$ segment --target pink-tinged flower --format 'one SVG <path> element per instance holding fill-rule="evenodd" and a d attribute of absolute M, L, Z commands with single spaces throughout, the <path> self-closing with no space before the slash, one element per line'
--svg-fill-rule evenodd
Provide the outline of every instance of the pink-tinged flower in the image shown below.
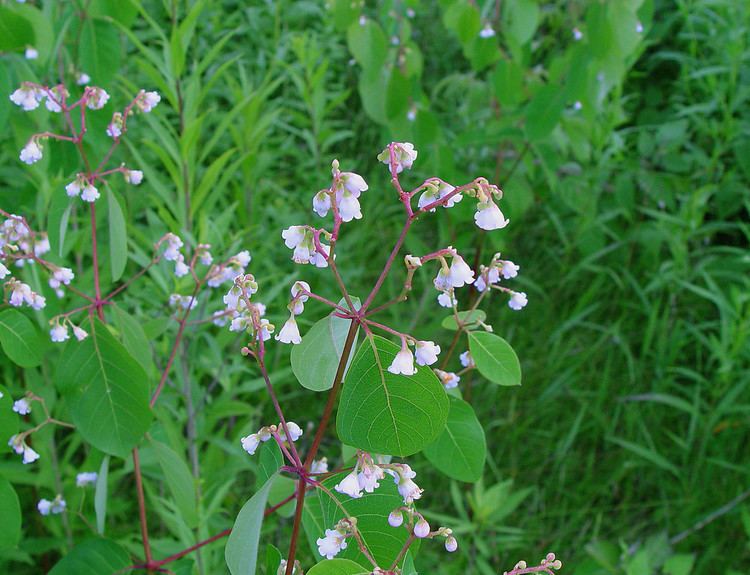
<path fill-rule="evenodd" d="M 22 462 L 24 464 L 29 464 L 34 462 L 39 459 L 40 455 L 28 445 L 24 444 L 23 446 L 22 455 L 23 453 Z"/>
<path fill-rule="evenodd" d="M 445 292 L 452 289 L 453 285 L 450 270 L 446 268 L 441 267 L 436 277 L 434 278 L 433 283 L 437 290 Z"/>
<path fill-rule="evenodd" d="M 60 343 L 66 341 L 69 337 L 68 328 L 66 324 L 56 323 L 50 330 L 50 337 L 52 342 Z"/>
<path fill-rule="evenodd" d="M 258 434 L 254 433 L 240 439 L 242 447 L 248 454 L 253 455 L 256 451 L 261 442 L 261 440 Z"/>
<path fill-rule="evenodd" d="M 509 301 L 508 304 L 511 309 L 518 311 L 522 309 L 527 305 L 528 301 L 527 296 L 525 292 L 513 292 Z"/>
<path fill-rule="evenodd" d="M 339 202 L 337 201 L 340 216 L 343 222 L 348 222 L 354 219 L 362 219 L 361 207 L 359 201 L 355 195 L 347 191 L 344 191 Z"/>
<path fill-rule="evenodd" d="M 76 73 L 76 81 L 77 85 L 81 86 L 85 86 L 91 82 L 91 79 L 89 75 L 84 72 L 80 72 Z"/>
<path fill-rule="evenodd" d="M 275 337 L 275 339 L 283 343 L 297 344 L 301 343 L 301 335 L 293 313 L 287 320 L 280 331 Z"/>
<path fill-rule="evenodd" d="M 165 237 L 167 246 L 163 254 L 163 258 L 168 261 L 176 261 L 181 255 L 179 250 L 183 245 L 182 240 L 176 235 L 172 233 L 168 233 Z"/>
<path fill-rule="evenodd" d="M 501 269 L 500 271 L 505 279 L 511 279 L 517 277 L 520 267 L 511 261 L 507 260 L 501 262 Z"/>
<path fill-rule="evenodd" d="M 78 174 L 73 182 L 67 184 L 65 188 L 66 194 L 70 197 L 75 197 L 79 196 L 82 190 L 86 184 L 86 182 L 82 174 Z"/>
<path fill-rule="evenodd" d="M 448 372 L 438 369 L 434 369 L 435 374 L 437 375 L 446 390 L 457 387 L 460 380 L 460 376 L 452 372 Z"/>
<path fill-rule="evenodd" d="M 492 27 L 488 22 L 480 31 L 479 34 L 480 38 L 485 39 L 491 38 L 495 36 L 496 34 L 495 30 Z"/>
<path fill-rule="evenodd" d="M 175 262 L 175 266 L 174 273 L 176 277 L 183 277 L 189 273 L 189 268 L 184 260 L 184 257 L 181 253 Z"/>
<path fill-rule="evenodd" d="M 77 341 L 82 341 L 88 337 L 88 332 L 85 331 L 85 330 L 78 326 L 73 326 L 73 333 Z"/>
<path fill-rule="evenodd" d="M 60 113 L 62 110 L 61 104 L 63 101 L 68 95 L 67 91 L 61 87 L 52 87 L 46 95 L 45 107 L 52 113 Z"/>
<path fill-rule="evenodd" d="M 95 202 L 96 200 L 100 198 L 100 194 L 97 188 L 90 183 L 86 182 L 81 191 L 81 200 L 91 203 Z"/>
<path fill-rule="evenodd" d="M 23 83 L 21 87 L 14 91 L 10 96 L 10 100 L 15 104 L 21 107 L 25 111 L 31 111 L 37 108 L 44 96 L 43 92 L 27 83 Z"/>
<path fill-rule="evenodd" d="M 398 510 L 394 510 L 389 514 L 388 518 L 388 522 L 390 526 L 395 527 L 399 527 L 403 524 L 404 518 L 402 512 Z"/>
<path fill-rule="evenodd" d="M 74 279 L 75 275 L 70 268 L 61 267 L 55 269 L 53 273 L 53 279 L 57 282 L 58 286 L 51 286 L 54 287 L 59 287 L 60 284 L 67 285 Z"/>
<path fill-rule="evenodd" d="M 3 279 L 10 274 L 10 270 L 1 262 L 0 263 L 0 279 Z"/>
<path fill-rule="evenodd" d="M 82 472 L 76 475 L 76 483 L 77 487 L 85 487 L 89 485 L 93 484 L 97 481 L 98 475 L 96 472 Z"/>
<path fill-rule="evenodd" d="M 106 128 L 106 132 L 108 136 L 114 139 L 118 138 L 122 135 L 122 131 L 124 120 L 121 112 L 115 112 L 112 117 L 112 119 Z"/>
<path fill-rule="evenodd" d="M 161 100 L 160 96 L 157 92 L 153 91 L 148 92 L 142 91 L 137 98 L 136 104 L 141 111 L 145 113 L 149 113 L 158 105 Z"/>
<path fill-rule="evenodd" d="M 313 198 L 313 211 L 322 217 L 325 217 L 331 208 L 331 196 L 328 190 L 322 190 L 316 194 Z"/>
<path fill-rule="evenodd" d="M 445 544 L 445 549 L 449 552 L 454 552 L 458 549 L 458 544 L 456 538 L 452 536 L 450 536 L 446 539 Z"/>
<path fill-rule="evenodd" d="M 50 514 L 52 506 L 52 501 L 45 499 L 41 499 L 37 505 L 38 510 L 41 515 L 46 516 Z"/>
<path fill-rule="evenodd" d="M 337 528 L 339 529 L 326 529 L 324 538 L 318 538 L 316 541 L 320 555 L 325 557 L 328 559 L 333 559 L 339 552 L 347 547 L 346 538 L 347 534 L 343 529 Z"/>
<path fill-rule="evenodd" d="M 328 458 L 324 457 L 319 460 L 314 460 L 311 465 L 310 470 L 310 474 L 323 474 L 328 472 L 328 464 L 327 459 Z"/>
<path fill-rule="evenodd" d="M 402 348 L 396 355 L 388 368 L 388 371 L 393 374 L 414 375 L 417 371 L 414 365 L 414 358 L 412 353 L 408 348 L 404 339 L 402 342 Z"/>
<path fill-rule="evenodd" d="M 143 178 L 143 172 L 139 170 L 126 170 L 123 174 L 126 182 L 133 185 L 138 185 L 142 182 Z"/>
<path fill-rule="evenodd" d="M 458 302 L 453 292 L 445 291 L 438 295 L 437 299 L 439 304 L 443 307 L 450 308 L 458 304 Z"/>
<path fill-rule="evenodd" d="M 362 497 L 362 492 L 357 475 L 356 467 L 355 469 L 343 478 L 339 483 L 334 486 L 335 491 L 349 496 L 353 498 L 358 498 Z"/>
<path fill-rule="evenodd" d="M 340 172 L 340 181 L 344 188 L 356 198 L 360 196 L 361 192 L 368 190 L 368 185 L 361 175 L 351 172 Z"/>
<path fill-rule="evenodd" d="M 455 254 L 452 259 L 451 265 L 449 270 L 450 282 L 452 287 L 456 288 L 473 283 L 474 281 L 474 272 L 460 255 Z"/>
<path fill-rule="evenodd" d="M 88 98 L 87 96 L 86 105 L 89 109 L 98 110 L 104 107 L 108 101 L 110 97 L 108 93 L 104 89 L 96 87 L 87 88 Z"/>
<path fill-rule="evenodd" d="M 31 407 L 30 403 L 25 397 L 14 402 L 11 410 L 21 415 L 28 415 L 31 411 Z"/>
<path fill-rule="evenodd" d="M 415 354 L 417 364 L 423 366 L 430 365 L 436 362 L 439 354 L 441 350 L 440 346 L 431 341 L 419 341 L 416 343 Z"/>
<path fill-rule="evenodd" d="M 43 148 L 32 138 L 21 151 L 19 157 L 21 161 L 29 165 L 31 165 L 43 158 Z"/>
<path fill-rule="evenodd" d="M 501 229 L 507 226 L 509 222 L 504 216 L 499 208 L 492 200 L 478 203 L 478 211 L 476 212 L 474 217 L 476 225 L 482 229 L 489 231 L 497 229 Z"/>
<path fill-rule="evenodd" d="M 406 505 L 410 504 L 414 501 L 421 498 L 422 491 L 412 479 L 417 475 L 407 464 L 394 464 L 395 470 L 389 470 L 397 486 L 399 493 L 403 498 Z"/>
<path fill-rule="evenodd" d="M 424 538 L 428 536 L 430 532 L 430 527 L 428 522 L 424 518 L 420 518 L 417 522 L 414 527 L 414 535 L 418 538 Z"/>
<path fill-rule="evenodd" d="M 384 475 L 383 469 L 371 462 L 365 462 L 361 465 L 361 469 L 357 476 L 358 482 L 361 489 L 368 493 L 373 493 L 375 489 L 379 487 L 379 480 L 383 479 Z"/>
<path fill-rule="evenodd" d="M 24 55 L 27 60 L 34 60 L 38 59 L 39 55 L 38 51 L 34 48 L 30 46 L 28 46 L 25 50 Z"/>
<path fill-rule="evenodd" d="M 292 421 L 288 421 L 286 424 L 291 440 L 291 442 L 295 442 L 303 435 L 303 431 L 299 425 Z M 281 441 L 287 441 L 286 433 L 282 424 L 278 424 L 278 431 Z"/>
<path fill-rule="evenodd" d="M 469 351 L 467 350 L 460 354 L 459 358 L 462 366 L 466 368 L 472 367 L 476 366 L 475 365 L 474 361 Z"/>
<path fill-rule="evenodd" d="M 260 320 L 260 324 L 257 336 L 257 338 L 266 341 L 271 338 L 271 334 L 275 331 L 275 326 L 268 321 L 270 320 L 263 318 Z"/>
<path fill-rule="evenodd" d="M 400 173 L 405 169 L 410 169 L 417 157 L 418 153 L 414 148 L 413 144 L 407 142 L 403 143 L 393 143 L 396 173 Z M 376 158 L 389 167 L 392 172 L 391 164 L 390 147 L 386 147 Z"/>

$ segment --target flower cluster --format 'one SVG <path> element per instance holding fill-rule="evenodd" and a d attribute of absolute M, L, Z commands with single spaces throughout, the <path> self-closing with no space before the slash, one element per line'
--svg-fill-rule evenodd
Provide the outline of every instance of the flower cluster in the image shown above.
<path fill-rule="evenodd" d="M 330 252 L 330 246 L 323 244 L 320 238 L 321 232 L 330 239 L 330 234 L 322 230 L 317 230 L 308 226 L 292 226 L 282 231 L 282 237 L 287 247 L 293 250 L 292 260 L 296 263 L 301 264 L 311 264 L 319 268 L 324 268 L 328 266 L 328 259 Z"/>
<path fill-rule="evenodd" d="M 346 539 L 352 536 L 354 527 L 349 519 L 341 519 L 334 528 L 325 530 L 325 537 L 318 538 L 316 542 L 320 555 L 328 559 L 332 559 L 341 551 L 347 548 L 347 543 Z"/>
<path fill-rule="evenodd" d="M 340 217 L 341 221 L 346 222 L 362 218 L 361 208 L 359 198 L 362 192 L 368 190 L 368 185 L 361 175 L 351 172 L 340 172 L 338 159 L 332 162 L 332 172 L 333 180 L 331 188 L 319 191 L 313 198 L 313 211 L 324 218 L 333 207 L 335 217 Z"/>
<path fill-rule="evenodd" d="M 505 571 L 502 575 L 521 575 L 527 573 L 543 573 L 547 575 L 554 575 L 553 570 L 558 570 L 562 568 L 562 562 L 558 559 L 556 557 L 554 553 L 548 553 L 541 561 L 539 565 L 535 567 L 528 567 L 527 561 L 519 561 L 511 571 Z"/>
<path fill-rule="evenodd" d="M 20 434 L 18 435 L 14 435 L 9 439 L 8 444 L 18 455 L 22 455 L 22 460 L 23 464 L 27 464 L 32 463 L 39 459 L 40 455 L 32 448 L 25 443 L 25 434 Z"/>
<path fill-rule="evenodd" d="M 518 311 L 524 308 L 528 302 L 527 296 L 525 292 L 517 292 L 497 285 L 502 279 L 506 280 L 516 278 L 520 267 L 510 260 L 502 260 L 500 254 L 496 253 L 493 257 L 489 266 L 480 265 L 480 271 L 479 275 L 474 283 L 474 285 L 479 292 L 483 292 L 491 288 L 497 289 L 511 295 L 508 304 L 511 309 Z"/>
<path fill-rule="evenodd" d="M 66 508 L 66 502 L 59 493 L 54 500 L 50 501 L 46 499 L 42 499 L 38 502 L 37 507 L 38 510 L 41 515 L 46 516 L 52 514 L 60 514 L 64 512 Z"/>
<path fill-rule="evenodd" d="M 311 292 L 309 284 L 303 281 L 298 281 L 293 284 L 291 291 L 292 298 L 287 307 L 290 312 L 290 316 L 283 326 L 279 333 L 274 338 L 283 343 L 297 344 L 301 343 L 301 337 L 295 316 L 300 315 L 304 310 L 304 303 L 308 301 Z"/>
<path fill-rule="evenodd" d="M 284 425 L 280 423 L 278 426 L 273 425 L 260 428 L 257 432 L 241 438 L 241 444 L 243 449 L 252 456 L 255 453 L 260 444 L 265 442 L 275 437 L 279 442 L 286 442 L 287 438 Z M 285 423 L 289 433 L 291 443 L 295 442 L 302 436 L 303 430 L 294 421 L 289 421 Z"/>

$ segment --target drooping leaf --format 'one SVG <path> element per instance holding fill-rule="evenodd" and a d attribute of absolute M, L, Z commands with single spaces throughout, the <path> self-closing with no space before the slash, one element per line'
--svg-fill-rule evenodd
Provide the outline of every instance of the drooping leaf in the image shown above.
<path fill-rule="evenodd" d="M 521 372 L 520 363 L 514 349 L 502 338 L 492 333 L 476 331 L 468 334 L 470 352 L 478 370 L 484 377 L 493 382 L 505 386 L 512 386 L 521 385 Z"/>
<path fill-rule="evenodd" d="M 73 422 L 86 440 L 99 449 L 112 455 L 125 457 L 138 442 L 149 427 L 153 415 L 149 406 L 149 385 L 146 374 L 141 366 L 98 319 L 91 324 L 90 336 L 82 342 L 69 342 L 58 366 L 57 383 L 60 390 L 68 399 Z"/>
<path fill-rule="evenodd" d="M 319 489 L 318 500 L 322 514 L 323 529 L 317 537 L 324 537 L 324 529 L 332 529 L 340 519 L 344 518 L 344 512 L 332 499 L 331 494 L 346 511 L 348 515 L 357 518 L 357 527 L 363 541 L 378 564 L 388 566 L 396 559 L 408 535 L 405 529 L 393 529 L 388 522 L 388 516 L 391 511 L 403 504 L 403 498 L 399 495 L 396 484 L 388 474 L 373 493 L 363 493 L 362 497 L 355 499 L 335 491 L 334 486 L 341 481 L 347 472 L 327 478 L 323 483 L 330 490 L 331 496 Z M 353 541 L 337 558 L 348 559 L 363 566 L 371 564 Z"/>
<path fill-rule="evenodd" d="M 308 571 L 308 575 L 367 575 L 371 572 L 352 560 L 335 558 L 331 560 L 324 560 L 316 564 Z"/>
<path fill-rule="evenodd" d="M 22 519 L 20 505 L 17 494 L 10 482 L 0 476 L 0 517 L 2 517 L 3 525 L 0 531 L 0 550 L 4 549 L 13 548 L 18 544 L 21 536 L 21 531 Z"/>
<path fill-rule="evenodd" d="M 478 322 L 483 322 L 486 318 L 486 313 L 482 310 L 479 309 L 475 310 L 471 310 L 461 311 L 457 313 L 459 321 L 463 324 L 466 329 L 475 329 L 479 327 Z M 457 330 L 458 326 L 455 316 L 452 314 L 444 318 L 441 324 L 443 328 L 453 331 Z"/>
<path fill-rule="evenodd" d="M 108 21 L 96 19 L 86 19 L 82 26 L 79 47 L 79 69 L 84 71 L 91 77 L 93 85 L 100 86 L 105 86 L 109 85 L 120 68 L 120 43 L 119 34 L 116 26 Z"/>
<path fill-rule="evenodd" d="M 123 344 L 128 351 L 138 362 L 144 369 L 147 373 L 151 373 L 154 367 L 149 339 L 146 334 L 140 322 L 133 317 L 118 306 L 113 306 L 115 322 L 120 333 Z"/>
<path fill-rule="evenodd" d="M 108 494 L 108 477 L 110 456 L 105 454 L 99 469 L 95 486 L 94 504 L 95 510 L 97 531 L 100 535 L 104 534 L 106 518 Z"/>
<path fill-rule="evenodd" d="M 528 139 L 533 142 L 541 140 L 549 135 L 557 125 L 562 115 L 565 104 L 565 91 L 558 86 L 548 85 L 538 90 L 525 110 L 525 131 Z"/>
<path fill-rule="evenodd" d="M 32 25 L 28 20 L 11 8 L 6 6 L 0 6 L 0 51 L 14 51 L 24 49 L 26 46 L 34 44 L 34 33 Z"/>
<path fill-rule="evenodd" d="M 460 481 L 475 482 L 481 478 L 486 456 L 486 443 L 484 431 L 471 405 L 456 397 L 450 396 L 450 411 L 445 429 L 435 441 L 424 449 L 425 456 L 437 469 L 449 477 Z"/>
<path fill-rule="evenodd" d="M 277 476 L 273 475 L 244 505 L 237 516 L 225 548 L 225 559 L 230 571 L 231 575 L 255 575 L 261 529 L 267 500 L 273 480 Z"/>
<path fill-rule="evenodd" d="M 42 359 L 42 345 L 37 330 L 31 321 L 20 311 L 13 309 L 6 309 L 0 313 L 0 344 L 4 352 L 14 363 L 24 368 L 34 367 L 40 364 Z"/>
<path fill-rule="evenodd" d="M 291 367 L 296 377 L 302 386 L 313 391 L 325 391 L 332 387 L 347 335 L 352 321 L 331 314 L 315 323 L 309 331 L 303 335 L 301 344 L 293 346 L 291 353 Z M 348 365 L 350 365 L 354 354 L 350 353 Z M 353 343 L 352 350 L 355 349 L 358 334 Z M 359 305 L 359 301 L 355 298 L 353 302 L 355 306 Z"/>
<path fill-rule="evenodd" d="M 388 368 L 400 348 L 395 344 L 379 336 L 375 336 L 362 344 L 354 359 L 344 384 L 337 417 L 337 430 L 340 438 L 343 442 L 370 452 L 403 456 L 414 454 L 433 441 L 444 429 L 449 407 L 447 396 L 440 382 L 430 368 L 418 365 L 416 374 L 410 376 L 396 375 L 389 372 Z"/>
<path fill-rule="evenodd" d="M 112 280 L 117 281 L 123 274 L 127 261 L 127 234 L 125 218 L 119 201 L 114 191 L 108 188 L 107 195 L 109 222 L 109 237 L 110 263 Z"/>
<path fill-rule="evenodd" d="M 129 554 L 121 547 L 112 541 L 105 539 L 90 539 L 78 545 L 58 562 L 49 573 L 49 575 L 99 575 L 120 572 L 132 564 Z"/>
<path fill-rule="evenodd" d="M 194 479 L 185 461 L 170 446 L 152 439 L 151 444 L 153 448 L 169 489 L 185 523 L 191 527 L 197 526 L 199 518 L 196 501 Z"/>
<path fill-rule="evenodd" d="M 349 49 L 357 62 L 366 71 L 379 70 L 385 62 L 387 54 L 388 45 L 385 34 L 379 24 L 375 20 L 367 19 L 363 26 L 358 22 L 352 23 L 348 29 L 347 38 Z"/>
<path fill-rule="evenodd" d="M 522 45 L 531 40 L 537 27 L 539 18 L 539 7 L 536 0 L 512 0 L 514 1 L 504 3 L 504 21 L 503 32 L 511 37 L 517 44 Z"/>
<path fill-rule="evenodd" d="M 256 453 L 258 460 L 258 469 L 256 473 L 256 488 L 259 489 L 268 481 L 268 479 L 276 474 L 284 463 L 284 458 L 278 445 L 275 441 L 268 441 L 261 444 Z"/>

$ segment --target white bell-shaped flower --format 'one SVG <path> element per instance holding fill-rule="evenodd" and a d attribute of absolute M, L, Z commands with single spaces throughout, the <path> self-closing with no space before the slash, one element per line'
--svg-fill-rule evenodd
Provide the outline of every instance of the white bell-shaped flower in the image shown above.
<path fill-rule="evenodd" d="M 11 410 L 21 415 L 28 415 L 31 411 L 31 407 L 30 402 L 25 397 L 14 402 Z"/>
<path fill-rule="evenodd" d="M 333 559 L 339 552 L 347 547 L 346 537 L 347 533 L 340 529 L 326 529 L 324 538 L 318 538 L 316 541 L 320 555 L 326 557 L 326 559 Z"/>
<path fill-rule="evenodd" d="M 401 350 L 396 355 L 388 368 L 388 371 L 393 374 L 414 375 L 417 371 L 414 365 L 414 358 L 412 353 L 408 348 L 405 341 L 403 341 Z"/>
<path fill-rule="evenodd" d="M 501 229 L 507 226 L 509 222 L 504 216 L 499 208 L 491 199 L 486 202 L 480 202 L 478 205 L 478 211 L 476 212 L 474 217 L 476 225 L 482 229 L 489 231 L 497 229 Z"/>
<path fill-rule="evenodd" d="M 299 425 L 292 421 L 288 421 L 286 424 L 292 442 L 296 442 L 303 434 L 303 431 Z M 282 441 L 286 441 L 287 439 L 285 431 L 283 426 L 280 423 L 278 427 L 278 432 L 280 437 Z"/>
<path fill-rule="evenodd" d="M 42 151 L 42 147 L 34 140 L 30 140 L 26 145 L 21 151 L 19 157 L 21 161 L 29 165 L 33 164 L 40 160 L 43 156 Z"/>
<path fill-rule="evenodd" d="M 511 309 L 518 311 L 522 309 L 527 305 L 528 301 L 527 296 L 525 292 L 513 292 L 509 301 L 508 304 Z"/>
<path fill-rule="evenodd" d="M 455 288 L 470 284 L 474 282 L 474 272 L 460 255 L 457 254 L 453 256 L 449 272 L 450 278 L 451 286 Z"/>
<path fill-rule="evenodd" d="M 362 490 L 358 479 L 357 468 L 344 477 L 339 483 L 334 486 L 335 491 L 349 496 L 353 498 L 358 498 L 362 497 Z"/>
<path fill-rule="evenodd" d="M 97 481 L 98 475 L 96 472 L 82 472 L 77 474 L 76 479 L 76 483 L 77 487 L 85 487 L 89 485 L 93 484 Z"/>
<path fill-rule="evenodd" d="M 294 314 L 291 314 L 280 331 L 275 337 L 275 339 L 283 343 L 297 344 L 301 343 L 301 337 L 298 326 L 296 322 Z"/>
<path fill-rule="evenodd" d="M 440 346 L 431 341 L 419 341 L 416 343 L 415 354 L 417 364 L 422 366 L 431 365 L 437 361 L 439 354 L 441 350 Z"/>

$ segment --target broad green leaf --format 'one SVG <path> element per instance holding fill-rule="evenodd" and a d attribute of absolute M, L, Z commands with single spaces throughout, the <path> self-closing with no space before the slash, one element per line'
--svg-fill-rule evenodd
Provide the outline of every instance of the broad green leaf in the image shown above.
<path fill-rule="evenodd" d="M 364 543 L 379 565 L 389 566 L 396 558 L 408 536 L 406 529 L 395 529 L 389 525 L 387 518 L 392 510 L 403 505 L 403 501 L 392 478 L 388 474 L 380 482 L 380 486 L 372 493 L 363 493 L 362 497 L 355 499 L 335 491 L 334 486 L 341 481 L 347 472 L 326 479 L 323 483 L 346 511 L 348 515 L 357 518 L 357 527 Z M 324 529 L 331 529 L 340 519 L 344 518 L 344 513 L 328 494 L 319 489 L 318 499 L 322 514 L 322 521 Z M 363 566 L 371 565 L 353 541 L 336 558 L 351 560 Z M 317 537 L 325 536 L 323 529 Z"/>
<path fill-rule="evenodd" d="M 355 22 L 360 14 L 361 11 L 359 7 L 350 0 L 331 0 L 329 3 L 329 8 L 335 28 L 340 32 L 345 32 L 351 24 Z"/>
<path fill-rule="evenodd" d="M 549 85 L 541 87 L 525 109 L 525 131 L 528 139 L 533 143 L 546 137 L 554 130 L 562 115 L 565 104 L 565 91 L 558 86 Z"/>
<path fill-rule="evenodd" d="M 152 414 L 149 404 L 149 385 L 146 374 L 141 366 L 98 319 L 91 324 L 90 336 L 82 342 L 69 342 L 58 366 L 57 384 L 61 392 L 67 396 L 73 421 L 81 435 L 94 446 L 107 453 L 125 458 L 130 451 L 139 441 L 150 425 Z"/>
<path fill-rule="evenodd" d="M 323 560 L 312 567 L 307 573 L 309 575 L 367 575 L 372 571 L 363 567 L 352 560 L 335 558 L 331 560 Z"/>
<path fill-rule="evenodd" d="M 127 238 L 126 223 L 120 203 L 115 192 L 108 187 L 107 193 L 107 197 L 109 221 L 109 238 L 110 262 L 112 281 L 117 281 L 122 276 L 127 262 Z"/>
<path fill-rule="evenodd" d="M 42 360 L 42 345 L 36 328 L 24 314 L 14 309 L 6 309 L 0 313 L 0 343 L 5 353 L 14 363 L 24 368 L 34 367 L 40 364 Z"/>
<path fill-rule="evenodd" d="M 266 560 L 266 575 L 276 575 L 281 563 L 283 557 L 280 551 L 272 544 L 267 545 Z"/>
<path fill-rule="evenodd" d="M 302 386 L 313 391 L 325 391 L 332 387 L 335 376 L 348 332 L 352 321 L 331 314 L 315 323 L 309 331 L 303 335 L 301 343 L 292 347 L 291 353 L 291 367 L 296 377 Z M 352 350 L 356 349 L 357 334 L 353 343 Z M 350 353 L 347 369 L 351 362 L 354 354 Z M 355 298 L 353 302 L 355 306 L 359 305 L 359 301 Z"/>
<path fill-rule="evenodd" d="M 54 566 L 48 575 L 95 575 L 112 574 L 123 571 L 132 564 L 129 554 L 121 547 L 112 541 L 105 539 L 89 539 L 75 547 Z"/>
<path fill-rule="evenodd" d="M 21 537 L 21 531 L 22 519 L 20 505 L 17 495 L 11 483 L 0 476 L 0 516 L 3 524 L 0 530 L 0 550 L 16 547 Z"/>
<path fill-rule="evenodd" d="M 90 75 L 93 84 L 99 86 L 106 86 L 110 84 L 114 77 L 120 69 L 120 40 L 117 27 L 110 22 L 102 20 L 86 19 L 82 26 L 79 47 L 79 69 Z"/>
<path fill-rule="evenodd" d="M 381 69 L 385 63 L 388 49 L 388 45 L 385 34 L 379 24 L 375 21 L 371 19 L 367 19 L 363 26 L 358 22 L 351 23 L 347 33 L 347 38 L 349 49 L 355 59 L 365 71 L 377 71 Z"/>
<path fill-rule="evenodd" d="M 692 554 L 686 554 L 682 553 L 673 555 L 666 560 L 662 568 L 664 575 L 691 575 L 695 561 L 695 556 Z"/>
<path fill-rule="evenodd" d="M 88 14 L 92 16 L 105 16 L 110 17 L 119 22 L 125 26 L 131 26 L 135 20 L 137 15 L 137 7 L 135 3 L 127 0 L 91 0 L 87 10 Z"/>
<path fill-rule="evenodd" d="M 25 18 L 9 7 L 4 6 L 0 6 L 0 51 L 13 51 L 25 49 L 26 45 L 34 45 L 34 32 L 31 23 Z"/>
<path fill-rule="evenodd" d="M 12 406 L 14 401 L 12 396 L 4 386 L 0 385 L 0 394 L 3 394 L 0 398 L 0 429 L 0 439 L 5 438 L 9 438 L 17 433 L 19 428 L 19 419 L 18 414 L 12 411 Z"/>
<path fill-rule="evenodd" d="M 481 29 L 481 18 L 478 8 L 466 0 L 459 0 L 451 5 L 443 14 L 443 22 L 447 29 L 451 30 L 459 39 L 461 43 L 465 46 L 472 42 L 478 35 Z"/>
<path fill-rule="evenodd" d="M 196 500 L 194 478 L 183 458 L 167 445 L 152 439 L 151 443 L 157 459 L 164 475 L 166 483 L 171 493 L 185 523 L 191 527 L 196 527 L 199 519 Z"/>
<path fill-rule="evenodd" d="M 341 441 L 364 450 L 377 453 L 404 456 L 412 455 L 431 443 L 443 430 L 447 419 L 449 403 L 444 389 L 430 368 L 418 365 L 416 374 L 411 376 L 395 375 L 386 371 L 400 348 L 395 343 L 375 335 L 363 343 L 354 359 L 344 384 L 337 417 L 337 431 Z"/>
<path fill-rule="evenodd" d="M 514 61 L 510 60 L 501 60 L 497 62 L 492 78 L 496 96 L 501 105 L 506 106 L 514 106 L 523 100 L 524 95 L 522 90 L 523 72 L 521 66 Z"/>
<path fill-rule="evenodd" d="M 504 21 L 503 32 L 509 36 L 520 45 L 526 44 L 533 36 L 538 24 L 539 16 L 539 9 L 536 0 L 513 0 L 504 3 Z"/>
<path fill-rule="evenodd" d="M 260 536 L 266 503 L 273 480 L 277 476 L 272 476 L 261 489 L 256 492 L 243 506 L 236 519 L 225 548 L 225 559 L 230 571 L 231 575 L 255 575 Z"/>
<path fill-rule="evenodd" d="M 411 83 L 410 79 L 401 73 L 400 69 L 396 67 L 391 72 L 385 96 L 385 108 L 387 117 L 391 120 L 398 119 L 406 116 L 407 111 L 409 104 L 409 99 L 411 92 Z"/>
<path fill-rule="evenodd" d="M 461 311 L 457 313 L 459 321 L 463 324 L 466 329 L 475 329 L 480 326 L 478 322 L 484 322 L 486 318 L 486 313 L 482 310 L 478 309 L 474 310 Z M 453 331 L 459 329 L 455 316 L 453 314 L 443 319 L 441 324 L 443 328 Z"/>
<path fill-rule="evenodd" d="M 475 482 L 481 478 L 486 456 L 486 443 L 484 431 L 471 405 L 456 397 L 450 396 L 450 409 L 445 429 L 435 441 L 424 449 L 424 455 L 437 469 L 452 479 L 468 482 Z"/>
<path fill-rule="evenodd" d="M 284 458 L 278 445 L 275 441 L 266 441 L 258 449 L 256 456 L 259 462 L 256 474 L 256 488 L 259 489 L 273 476 L 277 473 L 279 469 L 284 463 Z"/>
<path fill-rule="evenodd" d="M 154 367 L 149 339 L 146 335 L 141 323 L 118 306 L 113 306 L 115 323 L 120 333 L 123 345 L 138 363 L 143 367 L 147 374 L 152 372 Z"/>
<path fill-rule="evenodd" d="M 95 509 L 97 532 L 101 535 L 103 535 L 105 528 L 108 494 L 108 477 L 110 456 L 105 454 L 99 469 L 95 486 L 94 505 Z"/>
<path fill-rule="evenodd" d="M 483 332 L 472 332 L 468 334 L 470 352 L 478 370 L 484 377 L 493 382 L 505 386 L 514 386 L 521 385 L 521 372 L 520 363 L 514 349 L 502 338 L 492 333 Z"/>

